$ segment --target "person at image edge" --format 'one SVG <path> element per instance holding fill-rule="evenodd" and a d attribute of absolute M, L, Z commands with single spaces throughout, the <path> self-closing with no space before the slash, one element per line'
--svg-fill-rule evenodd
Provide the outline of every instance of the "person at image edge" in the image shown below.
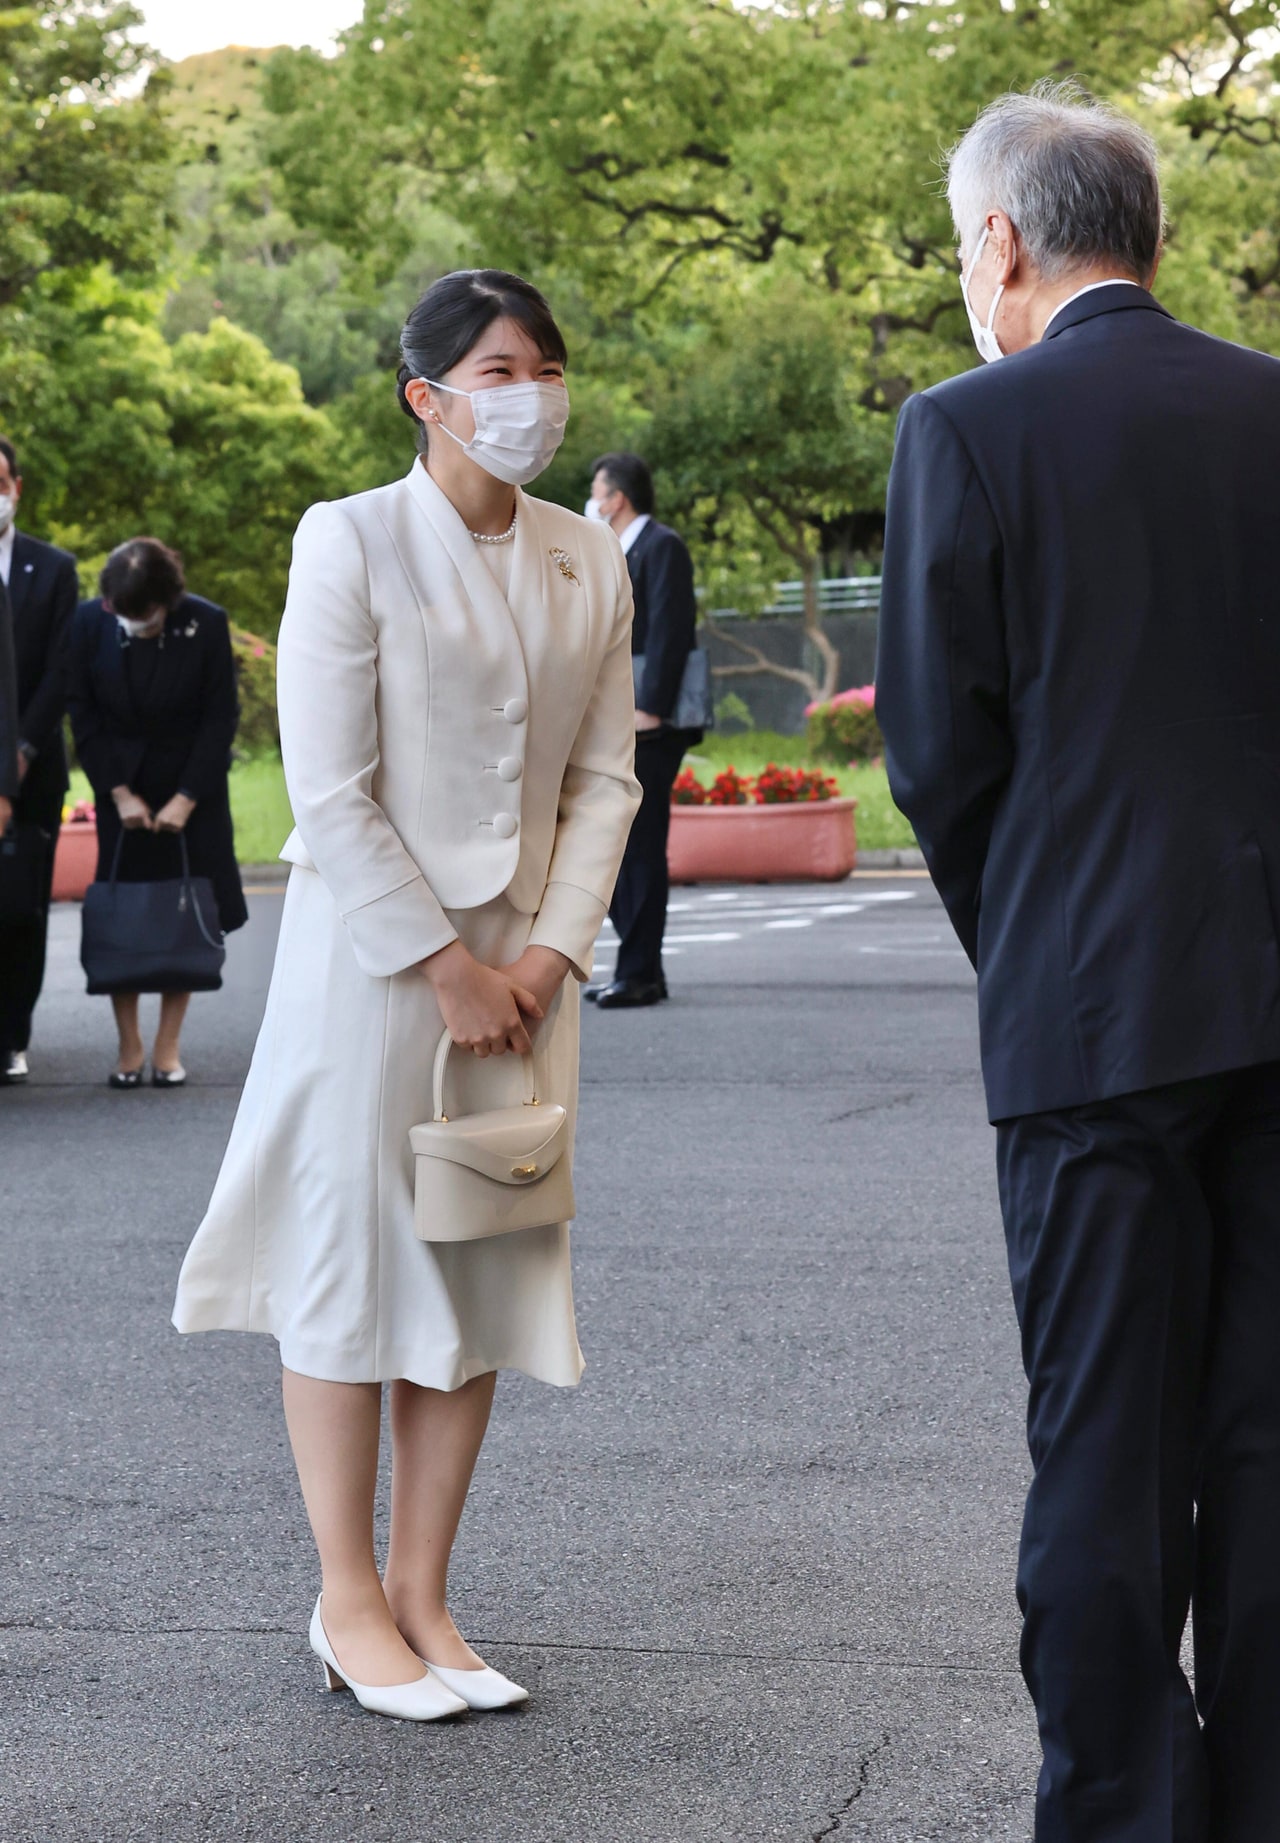
<path fill-rule="evenodd" d="M 977 975 L 982 1059 L 1029 1397 L 1032 1468 L 1018 1575 L 1023 1665 L 1042 1739 L 1036 1843 L 1269 1843 L 1280 1836 L 1280 792 L 1280 525 L 1275 508 L 1280 362 L 1180 325 L 1153 295 L 1163 230 L 1156 146 L 1137 125 L 1070 86 L 1045 85 L 987 108 L 950 158 L 949 183 L 966 304 L 985 366 L 914 396 L 903 410 L 889 493 L 877 691 L 889 776 Z M 1195 1647 L 1194 1695 L 1179 1659 L 1189 1608 Z"/>

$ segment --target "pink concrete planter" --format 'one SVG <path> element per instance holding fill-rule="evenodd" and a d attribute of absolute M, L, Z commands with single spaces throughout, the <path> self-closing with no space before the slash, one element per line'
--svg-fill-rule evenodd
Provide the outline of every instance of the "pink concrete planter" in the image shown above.
<path fill-rule="evenodd" d="M 81 901 L 95 874 L 98 854 L 98 840 L 96 823 L 79 821 L 62 823 L 55 849 L 52 897 L 53 901 Z"/>
<path fill-rule="evenodd" d="M 724 806 L 673 805 L 668 853 L 671 880 L 680 884 L 709 881 L 763 882 L 834 881 L 849 876 L 856 863 L 855 798 L 837 798 L 826 801 Z"/>

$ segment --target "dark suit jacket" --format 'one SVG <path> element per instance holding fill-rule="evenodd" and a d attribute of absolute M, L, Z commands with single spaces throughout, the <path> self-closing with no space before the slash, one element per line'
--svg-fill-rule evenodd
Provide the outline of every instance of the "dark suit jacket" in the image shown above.
<path fill-rule="evenodd" d="M 684 542 L 674 530 L 650 519 L 628 552 L 627 561 L 635 602 L 631 652 L 645 657 L 644 673 L 637 689 L 637 708 L 667 720 L 674 709 L 688 656 L 696 643 L 697 611 L 692 560 Z M 691 737 L 702 735 L 700 731 L 689 731 Z"/>
<path fill-rule="evenodd" d="M 1280 363 L 1177 324 L 1146 291 L 1119 284 L 1086 294 L 1061 312 L 1037 347 L 934 388 L 905 405 L 890 485 L 877 693 L 892 791 L 915 829 L 960 939 L 977 966 L 984 1074 L 992 1119 L 1069 1106 L 1280 1057 L 1280 410 Z"/>
<path fill-rule="evenodd" d="M 19 739 L 36 751 L 22 787 L 18 816 L 50 828 L 58 824 L 69 779 L 62 725 L 65 708 L 65 647 L 79 595 L 75 561 L 68 553 L 17 531 L 15 538 L 9 587 L 17 677 Z"/>
<path fill-rule="evenodd" d="M 145 706 L 132 695 L 125 672 L 118 623 L 98 599 L 83 603 L 76 614 L 69 651 L 69 704 L 77 749 L 99 803 L 109 803 L 112 788 L 125 784 L 155 805 L 182 791 L 198 802 L 225 798 L 239 706 L 228 620 L 224 610 L 196 596 L 186 595 L 167 619 L 163 646 Z"/>
<path fill-rule="evenodd" d="M 18 713 L 12 628 L 7 591 L 0 581 L 0 795 L 14 802 L 18 792 Z"/>

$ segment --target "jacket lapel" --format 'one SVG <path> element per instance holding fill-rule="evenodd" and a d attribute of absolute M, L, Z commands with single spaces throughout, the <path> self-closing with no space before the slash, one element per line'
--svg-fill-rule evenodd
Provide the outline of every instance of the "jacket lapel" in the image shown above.
<path fill-rule="evenodd" d="M 37 553 L 34 544 L 20 532 L 16 532 L 13 547 L 9 588 L 9 600 L 16 629 L 23 617 L 35 577 Z"/>
<path fill-rule="evenodd" d="M 406 483 L 435 541 L 437 560 L 455 580 L 459 599 L 466 607 L 472 644 L 490 667 L 497 667 L 508 680 L 513 652 L 523 662 L 520 636 L 512 610 L 457 510 L 432 479 L 420 461 L 415 461 Z M 434 591 L 440 583 L 439 566 L 428 575 Z M 513 577 L 520 562 L 519 551 L 513 561 Z M 521 518 L 517 518 L 517 545 L 519 541 Z"/>
<path fill-rule="evenodd" d="M 512 563 L 510 599 L 531 682 L 570 684 L 573 671 L 585 662 L 587 635 L 587 597 L 582 556 L 571 545 L 557 544 L 542 516 L 542 503 L 520 491 L 515 554 Z"/>

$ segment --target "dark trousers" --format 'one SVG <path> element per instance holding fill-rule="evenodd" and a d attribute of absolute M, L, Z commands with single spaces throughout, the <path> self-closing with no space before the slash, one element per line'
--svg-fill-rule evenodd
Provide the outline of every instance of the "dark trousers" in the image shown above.
<path fill-rule="evenodd" d="M 1036 1706 L 1043 1752 L 1036 1817 L 1036 1843 L 1257 1843 L 1280 1838 L 1280 1063 L 1062 1111 L 1009 1120 L 998 1127 L 999 1176 L 1013 1286 L 1030 1389 L 1028 1431 L 1035 1476 L 1027 1502 L 1018 1579 L 1024 1675 Z M 1195 1699 L 1179 1664 L 1179 1646 L 1190 1607 L 1195 1643 Z"/>
<path fill-rule="evenodd" d="M 46 827 L 48 846 L 45 856 L 44 901 L 40 915 L 18 922 L 0 923 L 0 1054 L 26 1050 L 29 1045 L 33 1012 L 41 991 L 45 968 L 50 891 L 52 884 L 56 828 Z"/>
<path fill-rule="evenodd" d="M 663 730 L 637 734 L 636 773 L 644 795 L 632 826 L 609 912 L 620 941 L 614 976 L 618 980 L 656 981 L 662 974 L 661 954 L 669 892 L 667 860 L 671 791 L 689 742 L 684 731 Z"/>

